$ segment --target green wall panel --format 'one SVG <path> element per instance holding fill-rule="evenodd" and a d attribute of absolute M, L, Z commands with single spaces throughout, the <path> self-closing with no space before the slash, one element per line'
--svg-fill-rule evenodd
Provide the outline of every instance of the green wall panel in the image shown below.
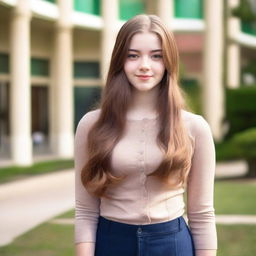
<path fill-rule="evenodd" d="M 256 22 L 242 22 L 242 31 L 248 34 L 256 36 Z"/>
<path fill-rule="evenodd" d="M 9 58 L 8 54 L 2 53 L 0 53 L 0 73 L 5 74 L 9 73 Z"/>
<path fill-rule="evenodd" d="M 99 86 L 95 86 L 93 87 L 74 87 L 74 107 L 75 125 L 74 124 L 75 130 L 79 121 L 85 113 L 86 113 L 91 110 L 94 105 L 99 101 L 101 93 L 101 87 Z"/>
<path fill-rule="evenodd" d="M 34 76 L 49 76 L 49 61 L 46 59 L 32 58 L 31 61 L 31 74 Z"/>
<path fill-rule="evenodd" d="M 46 1 L 53 3 L 56 3 L 56 0 L 43 0 Z"/>
<path fill-rule="evenodd" d="M 201 0 L 175 0 L 174 5 L 175 3 L 175 17 L 180 18 L 195 18 L 199 19 L 203 17 L 203 1 Z"/>
<path fill-rule="evenodd" d="M 98 62 L 75 62 L 74 65 L 74 77 L 77 78 L 99 78 L 100 76 L 100 67 Z"/>
<path fill-rule="evenodd" d="M 100 15 L 100 8 L 101 0 L 74 0 L 74 9 L 81 12 L 88 13 L 96 15 Z"/>
<path fill-rule="evenodd" d="M 119 7 L 120 19 L 123 20 L 127 20 L 134 16 L 138 14 L 145 13 L 145 5 L 143 0 L 119 0 Z"/>

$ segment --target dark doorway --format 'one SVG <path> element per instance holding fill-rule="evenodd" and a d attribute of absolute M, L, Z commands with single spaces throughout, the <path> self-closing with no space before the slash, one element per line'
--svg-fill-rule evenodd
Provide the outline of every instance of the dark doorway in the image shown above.
<path fill-rule="evenodd" d="M 9 122 L 10 118 L 9 105 L 9 96 L 10 98 L 9 91 L 9 83 L 1 81 L 0 82 L 0 154 L 1 158 L 5 158 L 9 157 L 10 153 L 10 126 Z"/>
<path fill-rule="evenodd" d="M 49 122 L 48 107 L 49 109 L 48 98 L 48 87 L 44 86 L 32 86 L 32 93 L 31 97 L 32 101 L 32 128 L 31 126 L 32 133 L 32 137 L 33 141 L 34 149 L 39 148 L 40 148 L 39 152 L 41 152 L 47 149 L 48 142 Z"/>

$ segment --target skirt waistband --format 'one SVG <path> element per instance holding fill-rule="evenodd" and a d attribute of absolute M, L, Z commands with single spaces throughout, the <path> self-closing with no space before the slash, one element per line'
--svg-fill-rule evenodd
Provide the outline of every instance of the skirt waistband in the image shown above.
<path fill-rule="evenodd" d="M 137 234 L 141 235 L 160 234 L 166 233 L 179 232 L 180 231 L 185 222 L 184 218 L 181 216 L 175 219 L 165 222 L 151 224 L 139 225 L 129 224 L 118 222 L 111 220 L 109 220 L 101 216 L 99 216 L 99 221 L 98 226 L 103 233 L 107 233 L 111 232 L 112 235 L 117 234 L 121 232 L 124 235 L 132 235 L 137 233 Z"/>

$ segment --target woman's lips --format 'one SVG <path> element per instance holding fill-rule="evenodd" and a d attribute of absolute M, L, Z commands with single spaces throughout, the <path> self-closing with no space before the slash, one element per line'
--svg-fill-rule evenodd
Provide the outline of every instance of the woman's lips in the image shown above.
<path fill-rule="evenodd" d="M 147 80 L 151 78 L 153 76 L 147 75 L 137 75 L 137 77 L 141 80 Z"/>

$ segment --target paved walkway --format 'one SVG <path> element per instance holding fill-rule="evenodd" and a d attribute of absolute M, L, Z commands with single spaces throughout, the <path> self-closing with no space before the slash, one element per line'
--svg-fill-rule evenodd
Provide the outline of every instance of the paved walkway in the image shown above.
<path fill-rule="evenodd" d="M 66 170 L 59 172 L 37 176 L 23 180 L 0 185 L 0 246 L 6 245 L 14 240 L 18 236 L 28 231 L 38 225 L 51 219 L 52 219 L 66 211 L 73 209 L 74 205 L 74 170 Z M 239 176 L 245 173 L 246 167 L 245 162 L 235 162 L 227 164 L 218 164 L 216 170 L 216 177 L 233 176 Z M 250 223 L 255 223 L 255 215 L 248 218 L 233 216 L 217 216 L 217 222 L 245 223 L 245 221 L 250 221 Z M 67 221 L 72 222 L 72 220 Z"/>
<path fill-rule="evenodd" d="M 6 184 L 0 185 L 0 246 L 6 245 L 14 240 L 18 236 L 28 231 L 38 225 L 60 214 L 73 208 L 74 206 L 74 177 L 72 169 L 66 171 L 62 171 L 50 174 L 33 177 L 21 181 L 11 182 Z"/>
<path fill-rule="evenodd" d="M 247 169 L 247 165 L 246 162 L 242 161 L 233 161 L 235 162 L 223 163 L 218 163 L 216 166 L 216 177 L 229 177 L 238 176 L 242 176 L 246 173 Z"/>

